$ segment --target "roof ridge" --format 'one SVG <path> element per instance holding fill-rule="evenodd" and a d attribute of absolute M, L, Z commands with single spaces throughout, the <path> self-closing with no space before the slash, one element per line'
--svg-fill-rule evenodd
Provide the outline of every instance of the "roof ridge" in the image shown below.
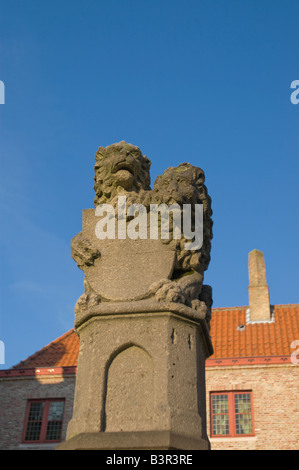
<path fill-rule="evenodd" d="M 245 309 L 249 308 L 248 304 L 247 306 L 242 306 L 226 307 L 212 307 L 212 311 L 219 310 L 229 311 L 230 310 L 236 310 Z"/>
<path fill-rule="evenodd" d="M 49 343 L 41 349 L 29 356 L 24 360 L 12 367 L 12 369 L 14 369 L 22 367 L 29 361 L 36 358 L 36 357 L 52 347 L 53 345 L 57 345 L 58 344 L 69 336 L 75 332 L 74 328 L 71 329 L 59 337 Z"/>
<path fill-rule="evenodd" d="M 288 304 L 275 304 L 272 306 L 277 307 L 288 307 L 290 306 L 295 307 L 299 307 L 299 303 L 290 303 Z"/>
<path fill-rule="evenodd" d="M 219 310 L 223 310 L 227 311 L 229 310 L 246 309 L 251 307 L 248 305 L 243 305 L 245 306 L 241 306 L 223 307 L 212 307 L 212 311 Z M 271 304 L 273 303 L 269 304 L 273 307 L 288 307 L 292 306 L 293 307 L 299 307 L 299 303 L 280 304 Z"/>

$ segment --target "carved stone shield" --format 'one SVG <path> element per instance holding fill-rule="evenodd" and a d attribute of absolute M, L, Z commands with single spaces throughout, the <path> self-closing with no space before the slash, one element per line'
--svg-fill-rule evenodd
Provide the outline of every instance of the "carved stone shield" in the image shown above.
<path fill-rule="evenodd" d="M 94 266 L 85 266 L 84 270 L 87 281 L 94 291 L 104 299 L 112 301 L 125 301 L 142 299 L 146 297 L 149 292 L 150 286 L 155 282 L 166 278 L 170 279 L 173 271 L 175 256 L 175 252 L 171 249 L 170 245 L 162 243 L 161 240 L 141 239 L 133 240 L 129 238 L 122 240 L 117 238 L 100 240 L 96 236 L 95 227 L 100 218 L 95 216 L 95 209 L 87 209 L 83 211 L 83 236 L 89 240 L 100 252 L 100 257 L 94 261 Z"/>

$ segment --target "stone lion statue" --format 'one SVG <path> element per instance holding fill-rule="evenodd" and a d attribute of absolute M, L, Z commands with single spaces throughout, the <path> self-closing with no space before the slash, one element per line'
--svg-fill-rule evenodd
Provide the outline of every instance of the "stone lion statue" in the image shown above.
<path fill-rule="evenodd" d="M 94 186 L 96 195 L 94 201 L 95 207 L 100 204 L 107 203 L 112 204 L 117 210 L 117 200 L 120 195 L 126 195 L 127 204 L 143 204 L 149 212 L 151 204 L 178 204 L 182 209 L 184 204 L 190 204 L 192 209 L 192 227 L 194 231 L 194 209 L 196 204 L 203 204 L 203 242 L 201 248 L 194 250 L 185 250 L 186 241 L 183 235 L 180 240 L 171 238 L 161 241 L 171 244 L 175 254 L 174 270 L 171 279 L 161 279 L 152 285 L 148 294 L 158 301 L 178 302 L 203 312 L 209 325 L 211 311 L 212 299 L 211 287 L 203 285 L 204 272 L 208 267 L 210 260 L 210 256 L 212 233 L 212 218 L 211 201 L 205 185 L 205 176 L 202 170 L 187 163 L 183 163 L 176 167 L 170 167 L 161 175 L 157 177 L 152 190 L 150 186 L 150 160 L 142 154 L 139 148 L 123 141 L 106 147 L 99 147 L 96 156 Z M 71 241 L 71 252 L 73 258 L 82 270 L 86 266 L 91 266 L 100 255 L 97 249 L 80 233 Z M 76 305 L 75 311 L 98 304 L 101 300 L 97 294 L 89 287 L 85 279 L 85 292 L 79 299 Z M 172 226 L 170 221 L 170 235 L 172 232 Z"/>
<path fill-rule="evenodd" d="M 129 192 L 137 193 L 141 190 L 146 191 L 150 190 L 150 169 L 151 161 L 145 156 L 143 156 L 139 148 L 123 141 L 105 148 L 100 146 L 95 156 L 96 161 L 95 166 L 94 188 L 96 195 L 94 201 L 95 207 L 99 204 L 111 202 L 113 198 L 121 193 L 125 194 Z"/>

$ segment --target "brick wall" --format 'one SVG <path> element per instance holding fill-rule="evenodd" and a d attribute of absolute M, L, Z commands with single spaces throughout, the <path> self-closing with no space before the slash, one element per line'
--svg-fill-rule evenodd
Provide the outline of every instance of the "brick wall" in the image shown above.
<path fill-rule="evenodd" d="M 68 421 L 71 419 L 73 406 L 75 379 L 75 375 L 68 375 L 64 376 L 39 376 L 38 378 L 34 376 L 24 377 L 0 378 L 0 449 L 38 449 L 42 448 L 47 449 L 55 448 L 57 444 L 23 444 L 22 440 L 24 428 L 27 399 L 34 399 L 59 398 L 65 398 L 65 403 L 62 433 L 62 440 L 64 440 Z"/>
<path fill-rule="evenodd" d="M 207 411 L 208 434 L 210 437 L 210 392 L 227 391 L 253 391 L 253 412 L 255 433 L 255 437 L 217 438 L 210 439 L 212 450 L 299 450 L 299 444 L 299 371 L 299 365 L 288 364 L 280 365 L 269 365 L 210 367 L 206 367 Z"/>
<path fill-rule="evenodd" d="M 253 391 L 254 437 L 222 438 L 210 438 L 212 450 L 286 450 L 299 450 L 299 402 L 298 397 L 299 385 L 299 365 L 286 364 L 282 365 L 267 364 L 269 365 L 206 367 L 207 421 L 208 433 L 210 437 L 210 393 L 226 391 Z M 0 378 L 0 449 L 20 449 L 55 448 L 57 444 L 22 444 L 25 417 L 27 399 L 65 398 L 65 408 L 62 435 L 62 440 L 65 440 L 66 426 L 72 415 L 75 380 L 74 374 L 65 376 L 13 377 Z"/>

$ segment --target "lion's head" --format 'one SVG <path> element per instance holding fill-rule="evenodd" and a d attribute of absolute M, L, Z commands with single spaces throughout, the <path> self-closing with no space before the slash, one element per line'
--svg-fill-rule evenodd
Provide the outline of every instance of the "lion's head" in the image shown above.
<path fill-rule="evenodd" d="M 133 192 L 137 193 L 142 190 L 150 190 L 150 160 L 144 156 L 138 147 L 122 141 L 105 148 L 100 146 L 95 156 L 96 162 L 95 167 L 94 188 L 96 195 L 94 200 L 95 206 L 111 201 L 119 192 Z"/>
<path fill-rule="evenodd" d="M 203 170 L 188 163 L 183 163 L 176 167 L 169 167 L 162 175 L 158 176 L 155 182 L 151 200 L 158 204 L 164 203 L 168 205 L 175 204 L 179 204 L 182 208 L 184 204 L 191 204 L 192 211 L 194 215 L 195 204 L 203 204 L 203 246 L 198 250 L 191 250 L 187 251 L 184 249 L 186 240 L 184 238 L 177 242 L 176 255 L 176 264 L 175 269 L 178 271 L 185 271 L 194 270 L 198 272 L 202 272 L 207 269 L 210 261 L 210 257 L 212 233 L 212 218 L 211 199 L 204 184 L 205 180 L 205 176 Z M 193 225 L 192 230 L 195 230 Z"/>

